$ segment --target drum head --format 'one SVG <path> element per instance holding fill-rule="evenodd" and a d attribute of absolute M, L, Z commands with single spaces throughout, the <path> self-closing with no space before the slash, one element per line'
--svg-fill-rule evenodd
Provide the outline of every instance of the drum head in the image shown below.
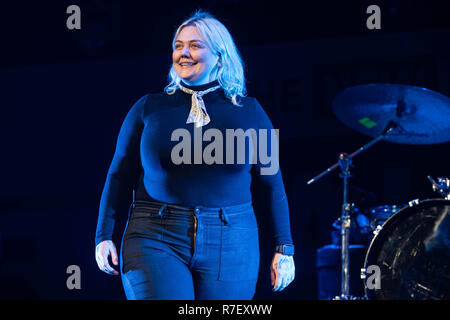
<path fill-rule="evenodd" d="M 367 270 L 370 265 L 378 265 L 380 272 L 380 288 L 368 287 L 366 278 L 364 281 L 365 293 L 368 299 L 410 300 L 450 299 L 450 259 L 448 255 L 448 249 L 443 248 L 432 251 L 427 251 L 423 242 L 434 233 L 433 229 L 438 219 L 446 212 L 450 211 L 450 201 L 442 199 L 424 200 L 415 206 L 403 208 L 393 215 L 382 225 L 382 229 L 371 241 L 366 257 L 364 266 Z"/>

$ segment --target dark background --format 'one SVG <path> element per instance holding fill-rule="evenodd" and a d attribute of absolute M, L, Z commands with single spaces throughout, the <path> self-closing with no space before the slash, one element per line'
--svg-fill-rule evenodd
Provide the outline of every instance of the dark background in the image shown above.
<path fill-rule="evenodd" d="M 340 214 L 341 182 L 337 171 L 308 187 L 305 182 L 334 163 L 339 152 L 352 152 L 371 140 L 337 120 L 331 109 L 333 98 L 342 90 L 353 85 L 377 82 L 406 84 L 427 88 L 448 96 L 450 92 L 450 20 L 443 1 L 263 1 L 243 0 L 183 1 L 5 1 L 0 3 L 0 104 L 1 108 L 0 245 L 0 298 L 8 299 L 125 299 L 119 278 L 98 271 L 94 257 L 94 240 L 99 200 L 121 122 L 132 104 L 148 92 L 159 92 L 165 87 L 171 60 L 171 43 L 176 27 L 196 9 L 202 8 L 211 12 L 229 28 L 246 64 L 248 95 L 257 97 L 280 132 L 281 149 L 280 160 L 291 211 L 292 232 L 296 248 L 296 280 L 281 293 L 271 293 L 268 269 L 273 250 L 270 235 L 270 222 L 265 219 L 264 208 L 259 208 L 258 215 L 261 227 L 262 261 L 256 299 L 318 299 L 317 249 L 331 243 L 332 224 Z M 355 159 L 349 199 L 359 208 L 370 208 L 383 205 L 402 205 L 413 199 L 438 198 L 425 176 L 450 176 L 448 163 L 449 143 L 434 145 L 402 145 L 382 141 Z M 66 286 L 68 265 L 77 265 L 81 267 L 82 284 L 81 290 L 69 290 Z M 381 7 L 381 30 L 368 30 L 366 8 L 373 3 Z M 68 30 L 66 7 L 76 3 L 81 9 L 81 30 Z M 118 240 L 124 224 L 122 220 L 118 226 Z"/>

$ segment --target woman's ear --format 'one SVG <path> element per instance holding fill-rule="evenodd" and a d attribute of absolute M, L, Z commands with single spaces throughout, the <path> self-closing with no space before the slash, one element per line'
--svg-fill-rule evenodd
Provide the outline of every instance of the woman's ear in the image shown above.
<path fill-rule="evenodd" d="M 217 66 L 220 67 L 222 66 L 221 59 L 221 54 L 219 53 L 218 55 Z"/>

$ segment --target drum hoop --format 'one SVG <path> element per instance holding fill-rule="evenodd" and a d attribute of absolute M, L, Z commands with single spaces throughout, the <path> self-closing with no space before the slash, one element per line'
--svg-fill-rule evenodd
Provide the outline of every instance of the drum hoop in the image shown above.
<path fill-rule="evenodd" d="M 373 250 L 374 245 L 379 238 L 384 235 L 383 230 L 386 230 L 384 226 L 389 225 L 394 221 L 399 219 L 399 217 L 403 215 L 405 211 L 409 211 L 408 212 L 414 208 L 425 206 L 425 205 L 437 202 L 438 203 L 445 203 L 450 206 L 450 201 L 443 198 L 435 198 L 433 199 L 426 199 L 405 207 L 396 212 L 391 216 L 381 225 L 381 229 L 372 239 L 368 247 L 364 260 L 364 265 L 363 267 L 365 271 L 368 266 L 368 260 Z M 368 289 L 365 281 L 363 281 L 365 296 L 368 297 L 367 293 Z"/>

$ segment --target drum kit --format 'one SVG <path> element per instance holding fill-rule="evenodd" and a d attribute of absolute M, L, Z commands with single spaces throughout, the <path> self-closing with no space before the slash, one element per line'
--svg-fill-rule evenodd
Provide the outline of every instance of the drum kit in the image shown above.
<path fill-rule="evenodd" d="M 340 234 L 340 293 L 334 300 L 356 300 L 360 299 L 379 300 L 446 300 L 450 298 L 450 179 L 441 177 L 436 180 L 428 176 L 434 191 L 440 195 L 436 199 L 412 200 L 407 204 L 399 206 L 380 206 L 363 212 L 348 201 L 349 179 L 351 175 L 352 159 L 381 140 L 394 143 L 414 145 L 442 144 L 450 141 L 450 99 L 446 96 L 431 90 L 414 86 L 398 84 L 380 84 L 374 83 L 359 85 L 345 89 L 336 96 L 333 102 L 333 111 L 339 120 L 351 128 L 374 139 L 351 154 L 340 153 L 336 163 L 306 183 L 310 185 L 339 167 L 343 184 L 342 207 L 338 222 Z M 349 294 L 349 251 L 350 231 L 354 232 L 353 224 L 357 215 L 368 218 L 366 222 L 359 225 L 358 233 L 368 233 L 368 248 L 361 270 L 361 278 L 364 288 L 364 297 L 355 297 Z M 378 286 L 369 285 L 367 278 L 377 276 Z"/>

